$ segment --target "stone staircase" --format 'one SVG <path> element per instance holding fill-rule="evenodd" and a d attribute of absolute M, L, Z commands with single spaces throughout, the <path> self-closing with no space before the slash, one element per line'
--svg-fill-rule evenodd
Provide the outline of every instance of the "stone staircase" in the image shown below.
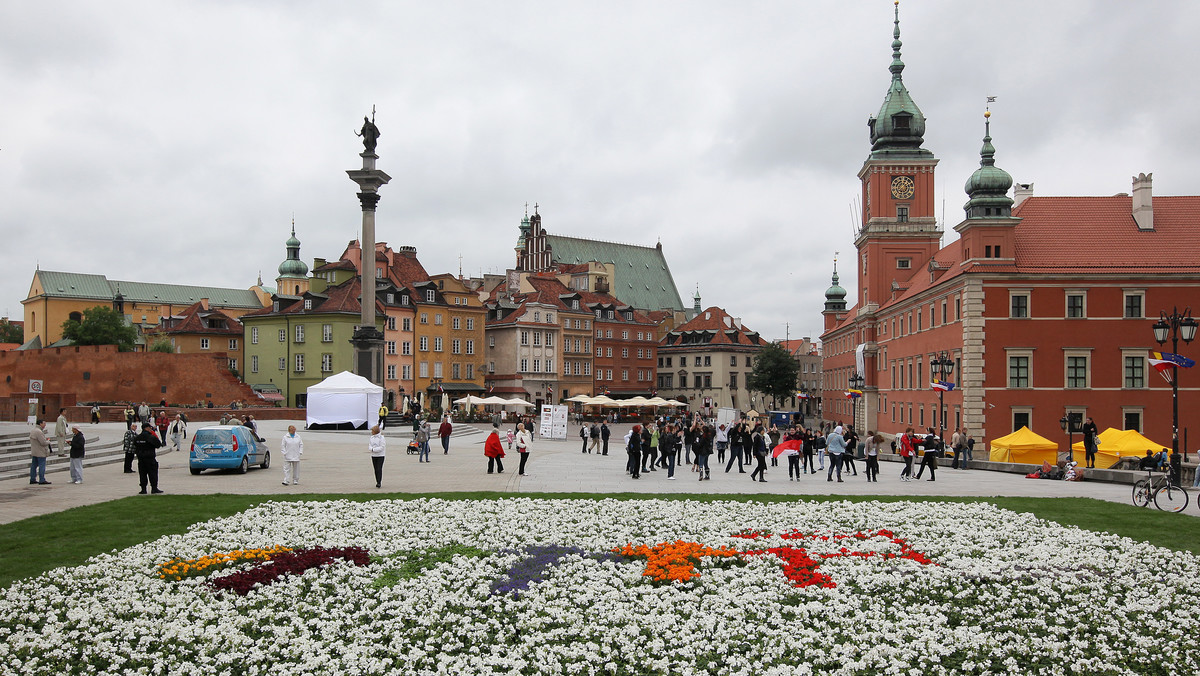
<path fill-rule="evenodd" d="M 29 433 L 0 433 L 0 481 L 24 479 L 28 480 L 30 463 L 30 450 Z M 121 440 L 108 440 L 101 443 L 100 436 L 90 436 L 84 431 L 85 449 L 84 468 L 88 467 L 123 462 L 124 454 Z M 69 456 L 60 456 L 54 452 L 57 447 L 55 440 L 51 438 L 52 455 L 47 459 L 46 474 L 61 473 L 65 475 L 69 470 Z"/>

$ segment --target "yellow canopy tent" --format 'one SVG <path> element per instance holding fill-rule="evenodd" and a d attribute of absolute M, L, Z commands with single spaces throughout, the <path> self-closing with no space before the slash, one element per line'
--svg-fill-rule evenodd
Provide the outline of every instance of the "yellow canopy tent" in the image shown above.
<path fill-rule="evenodd" d="M 1111 427 L 1098 434 L 1097 455 L 1096 465 L 1100 468 L 1107 468 L 1113 465 L 1122 457 L 1143 457 L 1148 449 L 1156 453 L 1164 448 L 1170 448 L 1151 440 L 1134 430 L 1119 430 Z M 1071 447 L 1077 454 L 1086 452 L 1083 441 L 1079 441 Z"/>
<path fill-rule="evenodd" d="M 1059 449 L 1057 444 L 1033 432 L 1027 426 L 1006 436 L 992 441 L 990 451 L 990 460 L 994 462 L 1003 462 L 1041 465 L 1045 460 L 1054 465 L 1057 461 L 1057 454 Z"/>

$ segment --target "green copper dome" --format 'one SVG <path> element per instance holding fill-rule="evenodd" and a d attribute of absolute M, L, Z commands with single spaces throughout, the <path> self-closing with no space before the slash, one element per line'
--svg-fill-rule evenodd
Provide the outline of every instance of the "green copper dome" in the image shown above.
<path fill-rule="evenodd" d="M 990 134 L 990 112 L 985 112 L 985 134 L 981 150 L 980 168 L 973 173 L 966 183 L 964 189 L 970 198 L 964 206 L 968 218 L 1007 217 L 1011 215 L 1012 199 L 1006 195 L 1013 182 L 1011 175 L 995 165 L 995 151 Z"/>
<path fill-rule="evenodd" d="M 531 229 L 531 224 L 527 212 L 520 224 L 520 229 L 517 244 L 517 249 L 524 249 L 526 238 Z"/>
<path fill-rule="evenodd" d="M 839 276 L 836 271 L 836 263 L 832 276 L 832 285 L 826 290 L 825 295 L 826 299 L 825 306 L 825 310 L 830 311 L 834 310 L 839 311 L 847 309 L 845 299 L 847 295 L 847 291 L 839 285 Z"/>
<path fill-rule="evenodd" d="M 291 235 L 285 243 L 287 250 L 287 258 L 278 266 L 279 277 L 307 277 L 308 271 L 308 267 L 304 262 L 299 259 L 299 251 L 301 243 L 295 236 L 294 223 L 293 225 Z"/>
<path fill-rule="evenodd" d="M 889 69 L 892 74 L 892 80 L 879 113 L 868 120 L 872 150 L 871 156 L 877 158 L 902 156 L 919 157 L 931 157 L 933 153 L 921 147 L 925 130 L 926 119 L 911 97 L 902 80 L 902 73 L 905 66 L 901 59 L 901 46 L 897 0 L 892 44 L 893 59 Z"/>

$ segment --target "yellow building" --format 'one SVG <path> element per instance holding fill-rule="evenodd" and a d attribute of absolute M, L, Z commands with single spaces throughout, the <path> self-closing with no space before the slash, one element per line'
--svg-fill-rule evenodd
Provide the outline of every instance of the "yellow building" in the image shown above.
<path fill-rule="evenodd" d="M 248 289 L 236 289 L 110 280 L 102 275 L 39 270 L 35 271 L 27 299 L 23 300 L 26 344 L 35 347 L 49 346 L 62 338 L 62 324 L 71 319 L 81 320 L 83 311 L 98 306 L 111 307 L 119 311 L 131 324 L 158 325 L 163 317 L 170 317 L 203 300 L 207 300 L 210 309 L 219 309 L 234 318 L 270 305 L 270 295 L 260 284 Z"/>

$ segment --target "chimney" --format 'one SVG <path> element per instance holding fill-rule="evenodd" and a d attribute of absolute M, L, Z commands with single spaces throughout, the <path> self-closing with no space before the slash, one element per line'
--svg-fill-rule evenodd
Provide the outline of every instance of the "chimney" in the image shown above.
<path fill-rule="evenodd" d="M 733 321 L 736 326 L 739 330 L 742 330 L 743 328 L 742 322 L 741 318 L 733 318 Z"/>
<path fill-rule="evenodd" d="M 1133 185 L 1132 214 L 1139 231 L 1147 231 L 1154 230 L 1154 225 L 1152 199 L 1152 174 L 1139 173 L 1139 175 L 1132 178 Z"/>
<path fill-rule="evenodd" d="M 732 326 L 732 322 L 731 317 L 727 316 L 724 316 L 723 319 L 724 325 L 725 323 L 726 328 L 731 328 Z"/>
<path fill-rule="evenodd" d="M 1014 193 L 1013 197 L 1014 201 L 1013 208 L 1017 207 L 1027 199 L 1033 195 L 1033 183 L 1023 184 L 1025 183 L 1016 183 L 1014 189 Z"/>

